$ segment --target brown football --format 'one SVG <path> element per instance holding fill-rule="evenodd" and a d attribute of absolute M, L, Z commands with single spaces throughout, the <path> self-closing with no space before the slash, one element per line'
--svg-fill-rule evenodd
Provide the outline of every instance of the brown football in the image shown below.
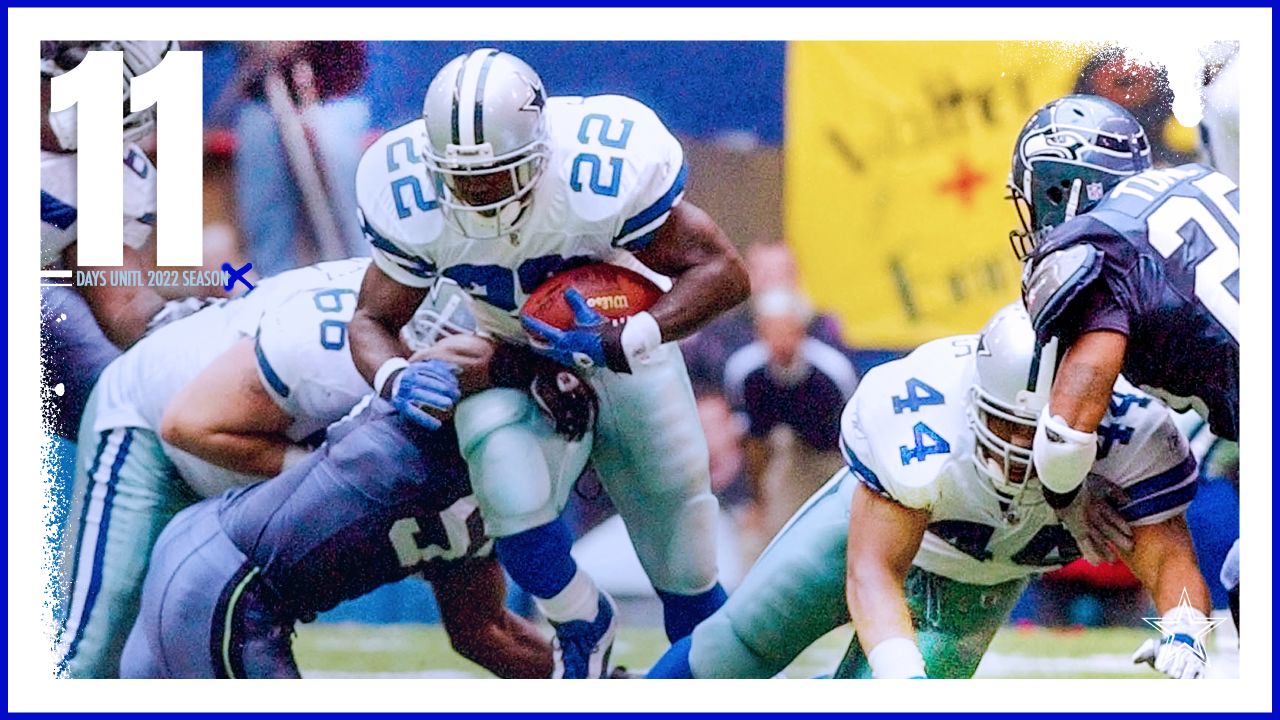
<path fill-rule="evenodd" d="M 624 318 L 649 309 L 663 293 L 659 287 L 642 275 L 629 269 L 608 263 L 596 263 L 568 270 L 553 276 L 537 288 L 527 299 L 521 312 L 562 330 L 573 327 L 573 313 L 564 296 L 566 289 L 574 288 L 586 298 L 588 305 L 605 317 L 611 319 Z"/>

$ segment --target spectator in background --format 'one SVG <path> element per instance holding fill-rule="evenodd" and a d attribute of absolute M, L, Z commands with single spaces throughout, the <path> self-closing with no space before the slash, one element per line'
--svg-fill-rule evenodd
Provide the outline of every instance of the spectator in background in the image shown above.
<path fill-rule="evenodd" d="M 239 219 L 247 256 L 261 275 L 269 275 L 313 262 L 370 253 L 356 218 L 355 175 L 369 127 L 370 113 L 367 101 L 359 95 L 366 75 L 365 46 L 359 42 L 267 42 L 239 44 L 242 53 L 230 91 L 246 97 L 236 124 L 235 181 Z"/>
<path fill-rule="evenodd" d="M 700 397 L 720 394 L 724 386 L 725 366 L 730 354 L 756 340 L 750 303 L 745 303 L 714 320 L 681 344 L 695 392 Z M 758 295 L 775 288 L 797 289 L 798 285 L 798 273 L 794 257 L 784 242 L 769 242 L 750 245 L 744 253 L 753 294 Z M 833 316 L 815 313 L 806 332 L 811 336 L 845 352 L 838 322 Z"/>
<path fill-rule="evenodd" d="M 752 305 L 757 339 L 729 356 L 725 371 L 725 395 L 746 426 L 745 453 L 748 491 L 755 510 L 748 515 L 748 528 L 757 538 L 754 549 L 761 549 L 799 507 L 843 462 L 838 448 L 840 415 L 858 382 L 851 360 L 840 350 L 809 335 L 814 313 L 808 300 L 796 290 L 778 286 L 753 298 Z"/>

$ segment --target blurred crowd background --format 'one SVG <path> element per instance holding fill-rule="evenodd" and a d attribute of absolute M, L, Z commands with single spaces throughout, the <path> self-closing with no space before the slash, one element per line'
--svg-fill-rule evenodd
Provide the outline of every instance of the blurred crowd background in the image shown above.
<path fill-rule="evenodd" d="M 978 42 L 954 43 L 496 42 L 537 69 L 551 95 L 626 94 L 649 104 L 682 141 L 691 167 L 687 197 L 712 215 L 741 249 L 750 266 L 753 298 L 683 343 L 711 453 L 712 481 L 722 503 L 721 570 L 729 589 L 790 515 L 841 463 L 837 447 L 839 413 L 865 371 L 934 337 L 976 331 L 993 311 L 1018 296 L 1019 269 L 1005 238 L 1017 220 L 1004 192 L 1013 138 L 1032 110 L 1071 91 L 1098 93 L 1133 110 L 1153 139 L 1157 166 L 1197 160 L 1199 130 L 1174 120 L 1168 80 L 1160 69 L 1132 62 L 1121 49 Z M 484 43 L 183 43 L 204 55 L 206 263 L 217 269 L 225 259 L 265 276 L 314 261 L 368 253 L 355 219 L 354 174 L 362 150 L 382 132 L 415 118 L 430 77 L 449 59 Z M 1150 607 L 1124 565 L 1094 567 L 1080 561 L 1035 582 L 1014 613 L 1015 622 L 1055 625 L 1139 624 Z M 624 620 L 658 615 L 658 607 L 607 498 L 589 475 L 580 482 L 568 511 L 580 538 L 575 555 L 624 606 Z M 1237 465 L 1190 419 L 1205 476 L 1188 516 L 1216 607 L 1227 606 L 1215 573 L 1238 530 Z M 432 621 L 431 596 L 421 583 L 408 581 L 331 612 L 321 620 Z"/>

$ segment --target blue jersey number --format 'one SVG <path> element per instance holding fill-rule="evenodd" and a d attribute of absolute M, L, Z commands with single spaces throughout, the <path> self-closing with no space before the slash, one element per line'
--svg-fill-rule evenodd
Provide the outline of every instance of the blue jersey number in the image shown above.
<path fill-rule="evenodd" d="M 945 398 L 943 394 L 929 385 L 914 377 L 906 380 L 906 397 L 892 397 L 893 410 L 895 414 L 901 414 L 905 409 L 915 413 L 923 406 L 945 404 Z"/>
<path fill-rule="evenodd" d="M 587 186 L 595 194 L 616 197 L 620 189 L 624 163 L 621 157 L 612 156 L 606 160 L 610 175 L 607 182 L 603 182 L 601 177 L 606 167 L 606 161 L 596 153 L 583 152 L 574 157 L 572 164 L 569 183 L 572 190 L 579 193 Z M 598 131 L 594 139 L 601 146 L 620 150 L 626 148 L 634 123 L 631 119 L 622 119 L 614 137 L 609 137 L 614 120 L 606 115 L 593 113 L 584 117 L 577 133 L 577 138 L 580 143 L 586 145 L 592 141 L 591 131 L 593 124 L 598 123 Z M 585 186 L 582 177 L 584 168 L 589 172 Z"/>
<path fill-rule="evenodd" d="M 900 446 L 901 463 L 905 466 L 912 461 L 924 461 L 929 455 L 949 453 L 951 449 L 949 443 L 923 422 L 917 422 L 913 428 L 913 447 Z M 945 404 L 945 396 L 939 391 L 917 378 L 912 377 L 905 382 L 905 397 L 892 396 L 893 413 L 900 414 L 905 411 L 918 412 L 920 407 Z"/>
<path fill-rule="evenodd" d="M 1066 528 L 1060 525 L 1048 525 L 1040 528 L 1024 547 L 1009 557 L 1012 562 L 1019 565 L 1034 567 L 1050 567 L 1070 563 L 1081 556 L 1078 546 Z M 979 561 L 991 560 L 993 555 L 987 547 L 996 530 L 992 526 L 965 520 L 940 520 L 929 524 L 928 531 L 941 538 L 958 550 Z"/>
<path fill-rule="evenodd" d="M 448 267 L 442 272 L 445 276 L 455 281 L 468 293 L 504 311 L 513 312 L 518 309 L 515 293 L 517 281 L 522 292 L 527 295 L 553 275 L 592 262 L 592 258 L 585 256 L 573 256 L 566 258 L 560 255 L 532 257 L 522 262 L 515 270 L 499 265 L 477 265 L 465 264 Z"/>
<path fill-rule="evenodd" d="M 326 350 L 342 350 L 345 346 L 347 331 L 347 322 L 336 319 L 324 319 L 320 325 L 320 343 Z M 344 311 L 344 297 L 350 295 L 354 300 L 356 292 L 347 288 L 332 288 L 315 292 L 313 299 L 316 307 L 322 313 L 339 313 Z"/>
<path fill-rule="evenodd" d="M 1101 440 L 1097 456 L 1099 460 L 1106 458 L 1115 443 L 1125 445 L 1129 444 L 1133 437 L 1134 427 L 1117 422 L 1100 424 L 1096 432 Z M 1152 399 L 1148 396 L 1113 391 L 1112 398 L 1109 403 L 1109 413 L 1116 418 L 1124 417 L 1132 406 L 1143 408 L 1148 406 Z"/>
<path fill-rule="evenodd" d="M 408 218 L 412 213 L 408 203 L 410 199 L 419 211 L 426 212 L 436 209 L 440 205 L 435 199 L 427 200 L 424 195 L 420 180 L 417 175 L 408 175 L 392 181 L 390 185 L 398 217 L 402 219 Z M 388 173 L 400 171 L 402 162 L 410 165 L 422 163 L 422 159 L 415 150 L 412 138 L 406 137 L 389 144 L 386 149 L 386 161 Z"/>
<path fill-rule="evenodd" d="M 951 450 L 949 443 L 924 423 L 918 421 L 913 428 L 914 447 L 900 446 L 901 465 L 906 466 L 912 461 L 923 461 L 931 454 L 948 454 Z"/>

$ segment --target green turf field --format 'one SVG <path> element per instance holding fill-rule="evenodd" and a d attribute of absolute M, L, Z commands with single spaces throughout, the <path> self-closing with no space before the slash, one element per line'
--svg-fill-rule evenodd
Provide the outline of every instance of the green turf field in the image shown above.
<path fill-rule="evenodd" d="M 387 676 L 490 677 L 486 671 L 453 653 L 440 626 L 411 625 L 312 624 L 299 627 L 294 649 L 305 677 L 372 677 Z M 997 636 L 978 673 L 978 677 L 1162 678 L 1149 667 L 1130 664 L 1130 655 L 1151 632 L 1130 628 L 1067 630 L 1005 627 Z M 612 655 L 615 663 L 634 669 L 645 669 L 667 648 L 666 638 L 659 628 L 625 627 L 620 632 Z M 832 672 L 850 638 L 848 628 L 842 628 L 821 639 L 788 668 L 786 675 L 798 679 Z M 1221 637 L 1211 651 L 1210 676 L 1236 677 L 1235 638 Z"/>

